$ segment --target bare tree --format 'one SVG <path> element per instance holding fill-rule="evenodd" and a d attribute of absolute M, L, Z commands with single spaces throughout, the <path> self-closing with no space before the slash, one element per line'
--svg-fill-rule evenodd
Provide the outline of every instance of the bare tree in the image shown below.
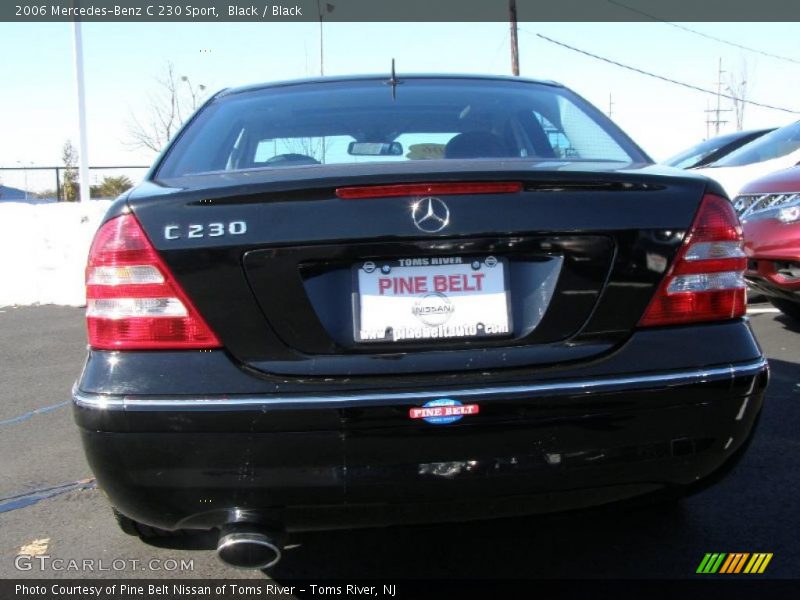
<path fill-rule="evenodd" d="M 742 59 L 738 70 L 729 73 L 726 88 L 727 92 L 732 98 L 733 108 L 736 120 L 736 127 L 737 131 L 742 131 L 744 122 L 745 109 L 747 105 L 748 94 L 753 85 L 748 74 L 748 64 L 746 60 Z"/>
<path fill-rule="evenodd" d="M 194 86 L 187 76 L 176 76 L 173 63 L 167 61 L 164 74 L 157 79 L 157 91 L 149 95 L 149 108 L 146 114 L 139 117 L 132 114 L 128 126 L 132 146 L 139 148 L 145 148 L 158 153 L 174 135 L 185 121 L 203 100 L 207 86 L 200 84 Z"/>

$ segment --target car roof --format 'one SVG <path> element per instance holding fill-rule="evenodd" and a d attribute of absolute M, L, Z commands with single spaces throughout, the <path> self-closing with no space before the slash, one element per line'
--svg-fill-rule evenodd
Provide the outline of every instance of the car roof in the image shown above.
<path fill-rule="evenodd" d="M 347 82 L 378 81 L 390 82 L 391 74 L 385 73 L 383 74 L 373 74 L 317 77 L 252 84 L 223 89 L 216 96 L 226 96 L 235 94 L 279 87 Z M 398 81 L 433 79 L 444 80 L 461 80 L 514 82 L 545 85 L 555 87 L 565 87 L 558 82 L 513 76 L 470 74 L 425 74 L 404 74 L 396 76 Z"/>

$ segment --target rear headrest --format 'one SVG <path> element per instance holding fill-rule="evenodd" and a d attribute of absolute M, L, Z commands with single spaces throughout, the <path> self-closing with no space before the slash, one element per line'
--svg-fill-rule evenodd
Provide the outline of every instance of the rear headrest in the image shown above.
<path fill-rule="evenodd" d="M 483 131 L 474 131 L 459 134 L 452 138 L 447 144 L 444 151 L 445 158 L 488 158 L 507 157 L 511 156 L 500 137 L 492 133 Z"/>

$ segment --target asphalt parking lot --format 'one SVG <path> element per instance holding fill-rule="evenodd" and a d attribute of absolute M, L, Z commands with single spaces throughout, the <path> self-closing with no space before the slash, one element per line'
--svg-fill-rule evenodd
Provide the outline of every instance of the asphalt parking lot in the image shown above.
<path fill-rule="evenodd" d="M 800 578 L 800 503 L 800 469 L 796 468 L 800 450 L 800 326 L 769 310 L 768 305 L 756 305 L 751 312 L 752 324 L 771 362 L 772 378 L 759 430 L 747 456 L 722 483 L 675 506 L 600 510 L 553 516 L 462 524 L 315 533 L 294 538 L 281 564 L 270 574 L 275 578 L 364 578 L 442 577 L 444 567 L 447 577 L 529 578 L 548 577 L 581 578 L 607 577 L 690 578 L 706 552 L 774 552 L 766 577 Z M 83 457 L 68 401 L 70 389 L 80 370 L 84 353 L 83 310 L 57 307 L 0 308 L 0 558 L 0 577 L 188 577 L 265 578 L 265 573 L 233 570 L 217 562 L 209 536 L 185 537 L 177 544 L 148 545 L 119 531 Z M 34 544 L 34 553 L 61 559 L 102 560 L 107 569 L 114 559 L 126 560 L 124 568 L 93 572 L 45 569 L 18 570 L 14 560 L 21 548 Z M 147 570 L 143 565 L 152 558 L 161 559 L 160 570 Z M 171 561 L 192 561 L 176 573 Z"/>

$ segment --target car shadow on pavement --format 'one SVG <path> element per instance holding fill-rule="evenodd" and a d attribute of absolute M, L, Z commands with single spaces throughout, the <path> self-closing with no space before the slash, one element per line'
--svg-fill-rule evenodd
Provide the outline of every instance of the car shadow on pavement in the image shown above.
<path fill-rule="evenodd" d="M 149 538 L 142 540 L 147 544 L 155 547 L 179 550 L 212 550 L 216 548 L 219 535 L 215 529 L 210 531 L 182 531 L 179 535 Z"/>
<path fill-rule="evenodd" d="M 781 323 L 786 330 L 791 332 L 800 333 L 800 320 L 794 319 L 787 316 L 783 314 L 780 314 L 775 317 L 775 321 Z"/>
<path fill-rule="evenodd" d="M 669 503 L 657 506 L 632 508 L 613 507 L 544 516 L 490 520 L 466 523 L 367 529 L 305 534 L 296 538 L 300 546 L 287 549 L 282 562 L 266 573 L 275 580 L 358 578 L 413 579 L 586 577 L 609 576 L 616 562 L 640 562 L 640 555 L 669 542 L 671 533 L 686 527 L 684 507 L 679 503 Z"/>
<path fill-rule="evenodd" d="M 670 534 L 687 528 L 685 507 L 679 502 L 666 502 L 652 506 L 619 505 L 547 515 L 455 523 L 297 533 L 290 536 L 281 562 L 274 568 L 264 571 L 264 575 L 277 581 L 301 579 L 425 578 L 489 578 L 594 577 L 607 576 L 619 561 L 641 564 L 641 555 L 670 542 Z M 210 551 L 216 548 L 217 531 L 184 534 L 179 536 L 147 539 L 146 543 L 155 547 L 193 551 Z"/>

